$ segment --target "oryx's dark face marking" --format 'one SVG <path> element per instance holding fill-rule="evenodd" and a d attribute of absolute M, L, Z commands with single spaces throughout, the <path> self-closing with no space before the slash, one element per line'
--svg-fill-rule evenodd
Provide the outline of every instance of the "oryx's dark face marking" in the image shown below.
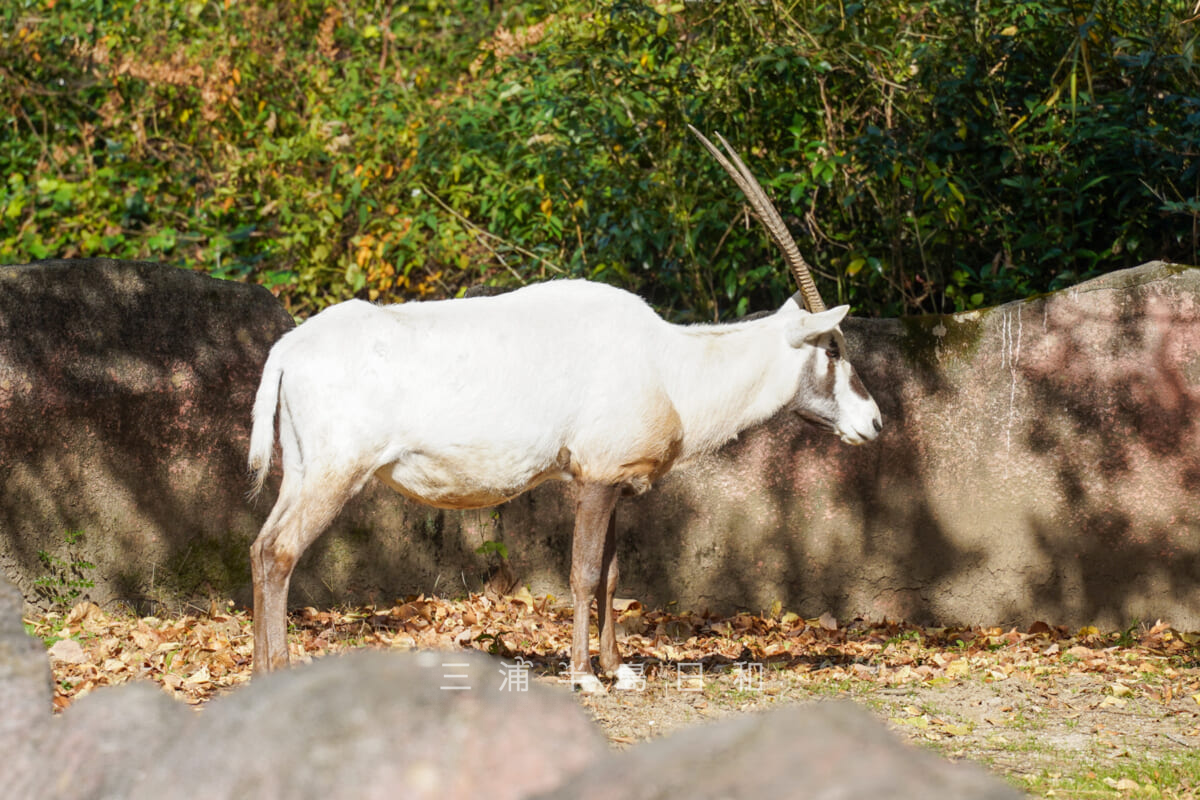
<path fill-rule="evenodd" d="M 872 397 L 858 376 L 856 372 L 852 370 L 849 387 L 854 394 L 861 399 L 866 400 L 872 400 Z"/>
<path fill-rule="evenodd" d="M 801 377 L 801 387 L 790 407 L 796 414 L 817 427 L 837 433 L 847 443 L 862 443 L 874 439 L 883 428 L 877 406 L 851 364 L 843 357 L 845 342 L 840 329 L 835 328 L 809 341 L 810 352 Z"/>

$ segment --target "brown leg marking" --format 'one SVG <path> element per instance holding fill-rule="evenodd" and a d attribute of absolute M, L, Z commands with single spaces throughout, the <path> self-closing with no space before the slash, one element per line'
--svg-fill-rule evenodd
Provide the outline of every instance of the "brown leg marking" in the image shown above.
<path fill-rule="evenodd" d="M 599 639 L 599 661 L 602 671 L 607 675 L 612 675 L 621 664 L 621 658 L 616 638 L 615 627 L 615 614 L 613 610 L 613 600 L 619 577 L 616 551 L 615 510 L 610 514 L 605 537 L 600 584 L 596 593 Z"/>
<path fill-rule="evenodd" d="M 589 627 L 591 603 L 594 598 L 602 600 L 599 616 L 600 622 L 602 664 L 607 670 L 610 665 L 602 663 L 615 657 L 619 664 L 611 618 L 611 592 L 615 587 L 615 541 L 610 546 L 613 510 L 620 493 L 619 487 L 600 484 L 584 484 L 579 487 L 576 502 L 576 515 L 573 539 L 570 581 L 574 603 L 574 612 L 571 656 L 572 670 L 576 675 L 592 673 L 589 655 Z M 605 631 L 606 627 L 612 645 L 605 645 Z M 612 583 L 611 587 L 606 572 L 610 572 Z"/>

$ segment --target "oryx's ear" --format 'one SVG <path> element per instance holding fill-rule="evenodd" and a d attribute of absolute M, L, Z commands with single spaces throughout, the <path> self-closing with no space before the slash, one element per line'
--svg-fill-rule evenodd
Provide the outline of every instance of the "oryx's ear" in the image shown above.
<path fill-rule="evenodd" d="M 794 348 L 798 348 L 818 337 L 829 332 L 839 324 L 849 311 L 849 305 L 842 305 L 816 314 L 800 313 L 790 317 L 786 333 L 789 345 Z"/>

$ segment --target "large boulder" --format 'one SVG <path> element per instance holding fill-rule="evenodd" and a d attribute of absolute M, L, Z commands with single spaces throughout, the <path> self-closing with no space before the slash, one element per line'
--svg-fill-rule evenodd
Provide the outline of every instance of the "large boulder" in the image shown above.
<path fill-rule="evenodd" d="M 78 701 L 58 719 L 50 720 L 48 705 L 41 724 L 7 740 L 0 776 L 12 798 L 208 798 L 212 799 L 269 798 L 522 798 L 554 787 L 606 753 L 604 738 L 567 692 L 532 684 L 523 692 L 500 691 L 500 662 L 477 653 L 436 653 L 400 654 L 363 651 L 258 678 L 248 687 L 210 702 L 199 715 L 147 683 L 98 690 Z M 446 684 L 471 687 L 468 691 L 444 691 Z"/>
<path fill-rule="evenodd" d="M 502 662 L 475 652 L 423 652 L 412 654 L 359 652 L 255 680 L 249 688 L 211 702 L 193 731 L 176 739 L 136 785 L 135 796 L 150 798 L 380 798 L 520 798 L 554 787 L 607 752 L 604 738 L 565 688 L 558 690 L 531 682 L 520 691 L 505 686 Z"/>
<path fill-rule="evenodd" d="M 884 797 L 896 800 L 926 800 L 930 798 L 972 798 L 976 800 L 1015 800 L 1022 795 L 975 765 L 951 762 L 898 740 L 876 719 L 847 700 L 786 707 L 760 714 L 749 714 L 698 726 L 596 761 L 582 773 L 542 796 L 541 800 L 652 800 L 656 798 L 804 798 L 808 800 L 852 800 Z"/>
<path fill-rule="evenodd" d="M 79 259 L 0 267 L 0 564 L 30 601 L 66 601 L 89 580 L 94 600 L 164 601 L 177 608 L 181 598 L 229 593 L 232 584 L 249 582 L 248 547 L 264 513 L 247 504 L 246 447 L 250 409 L 267 350 L 294 322 L 267 290 L 155 264 Z"/>

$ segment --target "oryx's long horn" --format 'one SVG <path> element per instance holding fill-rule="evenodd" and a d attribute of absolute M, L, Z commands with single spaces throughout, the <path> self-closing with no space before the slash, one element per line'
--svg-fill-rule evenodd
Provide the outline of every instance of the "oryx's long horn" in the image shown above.
<path fill-rule="evenodd" d="M 776 209 L 752 173 L 725 139 L 719 133 L 715 135 L 729 155 L 729 159 L 693 126 L 689 128 L 729 174 L 745 195 L 757 217 L 783 252 L 786 261 L 799 286 L 807 310 L 813 313 L 824 311 L 826 307 L 820 297 L 812 277 L 810 269 Z"/>

